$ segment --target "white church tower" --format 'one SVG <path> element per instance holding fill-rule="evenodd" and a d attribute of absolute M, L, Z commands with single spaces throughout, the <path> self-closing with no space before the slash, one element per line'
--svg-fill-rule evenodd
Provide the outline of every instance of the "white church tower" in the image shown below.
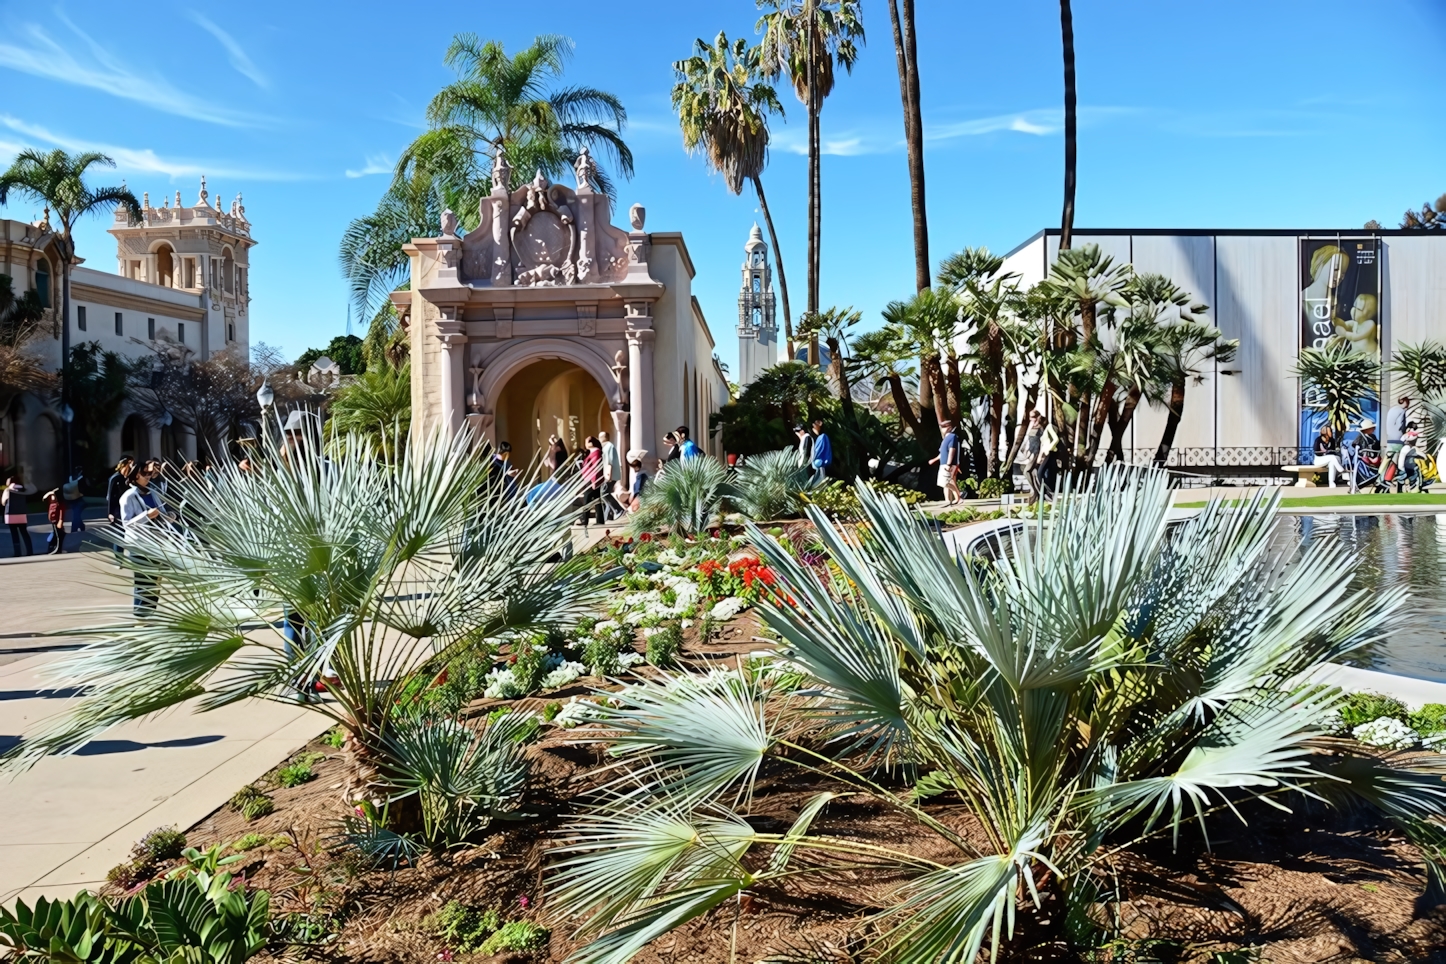
<path fill-rule="evenodd" d="M 777 363 L 777 331 L 774 294 L 771 283 L 771 268 L 768 261 L 768 246 L 762 239 L 760 228 L 755 222 L 745 247 L 745 260 L 742 267 L 742 284 L 739 297 L 739 362 L 738 385 L 743 388 L 756 379 L 761 372 Z"/>

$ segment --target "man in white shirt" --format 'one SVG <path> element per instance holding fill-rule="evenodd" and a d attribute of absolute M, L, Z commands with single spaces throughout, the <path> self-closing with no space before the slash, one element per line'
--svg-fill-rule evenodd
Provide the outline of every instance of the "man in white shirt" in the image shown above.
<path fill-rule="evenodd" d="M 1397 398 L 1397 404 L 1388 410 L 1385 421 L 1386 463 L 1395 461 L 1403 447 L 1403 441 L 1411 400 L 1407 395 Z M 1396 480 L 1397 492 L 1401 491 L 1402 479 L 1398 476 Z"/>

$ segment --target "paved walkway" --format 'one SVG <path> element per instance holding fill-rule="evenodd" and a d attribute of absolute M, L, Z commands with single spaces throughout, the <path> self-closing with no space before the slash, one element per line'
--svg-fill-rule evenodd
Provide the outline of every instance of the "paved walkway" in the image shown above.
<path fill-rule="evenodd" d="M 103 882 L 107 871 L 125 858 L 135 841 L 157 826 L 189 827 L 328 727 L 324 717 L 300 707 L 256 700 L 201 715 L 182 707 L 155 718 L 118 727 L 70 757 L 48 759 L 19 776 L 0 775 L 0 810 L 5 824 L 0 836 L 0 903 L 10 904 L 15 897 L 66 896 Z M 128 589 L 102 552 L 0 561 L 0 582 L 7 586 L 0 616 L 0 746 L 8 746 L 66 708 L 67 694 L 44 691 L 43 668 L 79 644 L 77 640 L 39 634 L 106 621 L 105 611 L 129 605 Z"/>

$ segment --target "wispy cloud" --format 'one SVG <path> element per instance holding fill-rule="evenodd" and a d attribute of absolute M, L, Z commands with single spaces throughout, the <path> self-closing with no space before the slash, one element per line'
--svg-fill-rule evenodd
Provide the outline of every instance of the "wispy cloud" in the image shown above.
<path fill-rule="evenodd" d="M 1001 133 L 1013 133 L 1034 136 L 1048 136 L 1058 133 L 1063 127 L 1062 109 L 1041 108 L 979 118 L 943 121 L 925 118 L 924 132 L 926 143 Z M 843 156 L 890 153 L 903 149 L 902 124 L 896 117 L 824 136 L 820 149 L 824 155 Z M 775 149 L 802 155 L 807 153 L 807 141 L 803 131 L 795 128 L 780 128 L 772 133 L 772 145 Z M 1082 108 L 1080 112 L 1082 123 L 1086 120 L 1087 110 Z M 1092 117 L 1099 112 L 1091 110 L 1088 116 Z"/>
<path fill-rule="evenodd" d="M 392 164 L 386 156 L 380 155 L 367 155 L 363 167 L 355 170 L 347 169 L 344 174 L 348 178 L 359 178 L 377 174 L 386 174 L 391 173 L 393 169 Z"/>
<path fill-rule="evenodd" d="M 230 34 L 197 11 L 190 11 L 189 16 L 192 21 L 215 37 L 228 53 L 230 62 L 233 68 L 262 88 L 268 88 L 270 83 L 268 78 L 264 75 L 243 49 Z"/>
<path fill-rule="evenodd" d="M 0 141 L 0 156 L 12 156 L 21 149 L 38 146 L 57 147 L 70 151 L 96 151 L 111 157 L 116 163 L 118 172 L 126 174 L 157 173 L 169 178 L 206 175 L 252 180 L 273 181 L 305 180 L 303 176 L 290 173 L 228 167 L 223 164 L 165 158 L 148 149 L 137 149 L 94 142 L 68 136 L 5 114 L 0 114 L 0 126 L 22 137 L 23 143 Z"/>
<path fill-rule="evenodd" d="M 0 46 L 0 66 L 48 79 L 103 91 L 112 95 L 144 104 L 159 111 L 228 126 L 253 126 L 257 120 L 228 110 L 179 89 L 158 75 L 141 73 L 124 63 L 58 12 L 58 17 L 80 42 L 80 57 L 71 51 L 75 44 L 65 45 L 58 42 L 38 24 L 25 24 L 14 30 Z"/>
<path fill-rule="evenodd" d="M 835 156 L 854 156 L 885 153 L 902 148 L 903 142 L 901 136 L 887 137 L 871 131 L 848 130 L 831 136 L 821 138 L 820 148 L 822 155 Z M 807 140 L 804 132 L 789 128 L 771 131 L 771 145 L 774 149 L 801 155 L 807 155 Z"/>
<path fill-rule="evenodd" d="M 1049 136 L 1063 129 L 1063 109 L 1034 109 L 1020 112 L 949 122 L 924 125 L 924 137 L 926 141 L 937 141 L 985 135 L 1002 132 L 1011 132 L 1037 136 Z"/>

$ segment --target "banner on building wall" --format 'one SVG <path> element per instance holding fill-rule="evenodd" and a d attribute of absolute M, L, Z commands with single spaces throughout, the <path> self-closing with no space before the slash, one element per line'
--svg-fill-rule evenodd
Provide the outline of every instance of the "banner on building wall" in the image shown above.
<path fill-rule="evenodd" d="M 1380 285 L 1378 240 L 1374 238 L 1313 238 L 1300 241 L 1301 324 L 1300 347 L 1321 349 L 1345 343 L 1356 351 L 1380 358 Z M 1303 449 L 1311 447 L 1327 418 L 1313 389 L 1302 385 L 1299 444 Z M 1360 404 L 1365 417 L 1380 421 L 1379 399 L 1362 399 Z"/>

